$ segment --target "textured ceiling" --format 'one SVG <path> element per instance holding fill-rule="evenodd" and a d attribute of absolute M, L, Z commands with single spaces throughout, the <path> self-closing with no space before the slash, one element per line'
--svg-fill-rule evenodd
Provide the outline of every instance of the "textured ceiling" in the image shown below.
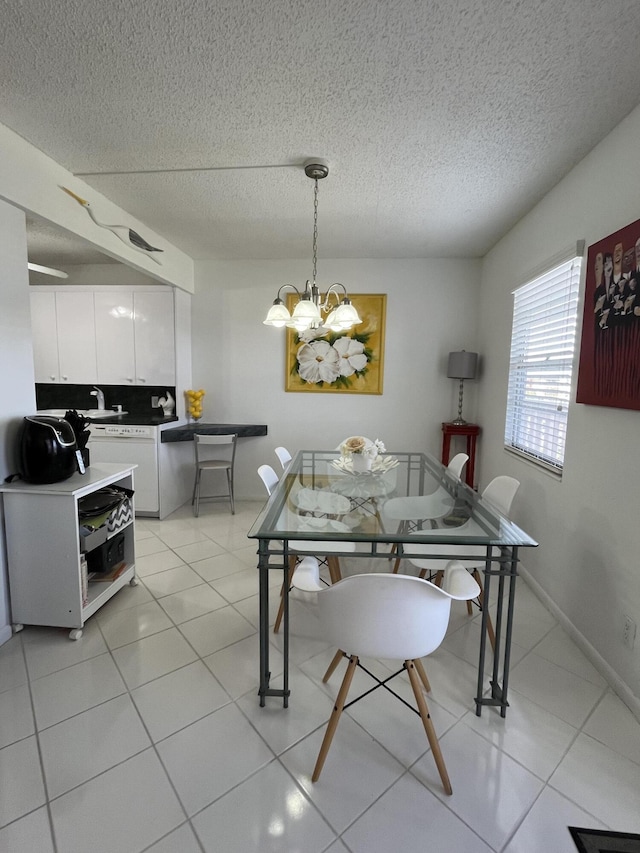
<path fill-rule="evenodd" d="M 313 186 L 299 166 L 310 155 L 327 158 L 332 172 L 320 186 L 319 257 L 481 256 L 640 101 L 639 0 L 252 0 L 144 0 L 4 0 L 0 41 L 0 120 L 194 258 L 303 258 L 310 255 Z M 150 174 L 103 174 L 151 170 Z"/>

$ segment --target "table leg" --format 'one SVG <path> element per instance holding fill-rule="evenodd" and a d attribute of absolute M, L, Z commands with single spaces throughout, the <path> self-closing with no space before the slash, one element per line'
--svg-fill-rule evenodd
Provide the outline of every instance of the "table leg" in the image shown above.
<path fill-rule="evenodd" d="M 505 643 L 504 666 L 503 673 L 502 696 L 503 703 L 501 709 L 501 716 L 506 717 L 507 697 L 507 693 L 509 677 L 510 658 L 515 598 L 515 590 L 517 574 L 518 550 L 516 546 L 511 549 L 511 556 L 509 566 L 509 594 L 507 614 L 507 621 Z"/>
<path fill-rule="evenodd" d="M 449 464 L 450 449 L 451 439 L 451 435 L 445 432 L 443 435 L 442 456 L 442 462 L 445 466 Z"/>
<path fill-rule="evenodd" d="M 284 660 L 283 683 L 283 689 L 270 688 L 269 646 L 269 540 L 259 540 L 259 636 L 260 658 L 260 684 L 259 688 L 260 706 L 264 708 L 266 696 L 273 696 L 282 697 L 284 708 L 288 707 L 289 687 L 288 661 L 289 657 L 289 590 L 290 576 L 288 542 L 284 541 L 283 570 L 283 598 L 284 602 L 283 613 L 283 656 Z M 273 566 L 274 569 L 281 566 Z"/>
<path fill-rule="evenodd" d="M 508 704 L 507 697 L 515 597 L 515 583 L 517 575 L 518 549 L 514 546 L 509 549 L 501 548 L 498 571 L 491 569 L 490 548 L 489 546 L 484 573 L 484 600 L 487 606 L 483 609 L 479 661 L 477 695 L 475 700 L 477 717 L 481 715 L 482 705 L 500 706 L 500 716 L 505 717 Z M 495 644 L 490 697 L 483 697 L 483 689 L 484 665 L 486 645 L 486 628 L 488 620 L 488 611 L 490 580 L 491 575 L 498 575 L 499 579 L 495 628 Z M 499 677 L 505 582 L 508 578 L 509 585 L 506 626 L 504 641 L 502 684 L 500 684 Z"/>
<path fill-rule="evenodd" d="M 259 688 L 260 706 L 264 707 L 266 693 L 269 687 L 270 674 L 269 667 L 269 642 L 268 638 L 269 626 L 269 586 L 268 577 L 269 569 L 268 540 L 261 540 L 259 542 L 259 560 L 258 564 L 259 578 L 259 635 L 260 657 L 260 684 Z"/>
<path fill-rule="evenodd" d="M 288 708 L 289 688 L 289 595 L 290 580 L 289 559 L 288 542 L 286 539 L 283 544 L 284 548 L 283 563 L 284 561 L 283 572 L 284 576 L 282 593 L 284 598 L 283 621 L 283 707 Z"/>
<path fill-rule="evenodd" d="M 475 466 L 476 444 L 476 435 L 467 435 L 467 454 L 469 457 L 466 468 L 465 479 L 466 483 L 473 489 L 475 485 Z"/>
<path fill-rule="evenodd" d="M 484 605 L 482 609 L 480 646 L 479 651 L 478 676 L 476 701 L 476 715 L 480 717 L 482 706 L 486 702 L 483 698 L 484 666 L 486 652 L 487 626 L 489 598 L 490 584 L 491 560 L 492 548 L 488 545 L 485 563 L 483 589 L 483 599 Z"/>

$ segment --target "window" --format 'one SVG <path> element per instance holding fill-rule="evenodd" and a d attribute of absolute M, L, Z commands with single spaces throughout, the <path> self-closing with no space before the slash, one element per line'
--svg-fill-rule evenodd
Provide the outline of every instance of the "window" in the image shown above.
<path fill-rule="evenodd" d="M 581 257 L 574 257 L 563 262 L 514 291 L 514 307 L 505 432 L 505 447 L 559 473 L 563 467 L 568 409 L 569 405 L 576 332 L 578 295 L 581 264 Z"/>

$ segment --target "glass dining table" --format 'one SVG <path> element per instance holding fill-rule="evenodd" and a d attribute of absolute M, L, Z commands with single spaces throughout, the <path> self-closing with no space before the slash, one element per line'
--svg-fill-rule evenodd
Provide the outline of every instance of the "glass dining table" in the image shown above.
<path fill-rule="evenodd" d="M 482 565 L 485 602 L 495 592 L 494 648 L 487 644 L 489 619 L 487 607 L 483 607 L 478 655 L 478 671 L 475 704 L 478 717 L 484 705 L 497 706 L 502 717 L 506 716 L 509 671 L 519 548 L 537 546 L 537 542 L 466 485 L 455 479 L 435 457 L 423 452 L 397 451 L 377 456 L 368 472 L 354 471 L 351 459 L 340 456 L 340 451 L 302 450 L 292 459 L 247 536 L 258 541 L 260 670 L 259 702 L 264 707 L 267 697 L 280 697 L 287 708 L 289 700 L 289 615 L 290 555 L 321 554 L 319 543 L 331 542 L 331 553 L 358 570 L 361 561 L 362 571 L 391 571 L 395 560 L 401 557 L 400 572 L 412 573 L 409 559 L 424 559 L 427 544 L 429 561 L 441 561 L 443 568 L 460 547 L 455 559 Z M 284 616 L 282 621 L 284 666 L 281 689 L 270 686 L 269 645 L 269 608 L 270 574 L 273 570 L 283 573 Z M 385 514 L 385 504 L 393 498 L 437 494 L 441 516 L 407 524 L 399 523 L 396 514 Z M 484 688 L 485 658 L 493 652 L 489 689 Z M 289 544 L 295 540 L 295 553 Z"/>

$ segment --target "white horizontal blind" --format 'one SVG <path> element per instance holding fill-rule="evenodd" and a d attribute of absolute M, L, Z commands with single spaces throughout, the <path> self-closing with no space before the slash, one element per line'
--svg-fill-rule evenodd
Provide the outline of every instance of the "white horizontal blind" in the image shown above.
<path fill-rule="evenodd" d="M 561 472 L 563 464 L 577 320 L 577 309 L 581 262 L 580 257 L 562 263 L 514 291 L 514 308 L 505 432 L 505 446 L 522 453 L 536 461 Z"/>

